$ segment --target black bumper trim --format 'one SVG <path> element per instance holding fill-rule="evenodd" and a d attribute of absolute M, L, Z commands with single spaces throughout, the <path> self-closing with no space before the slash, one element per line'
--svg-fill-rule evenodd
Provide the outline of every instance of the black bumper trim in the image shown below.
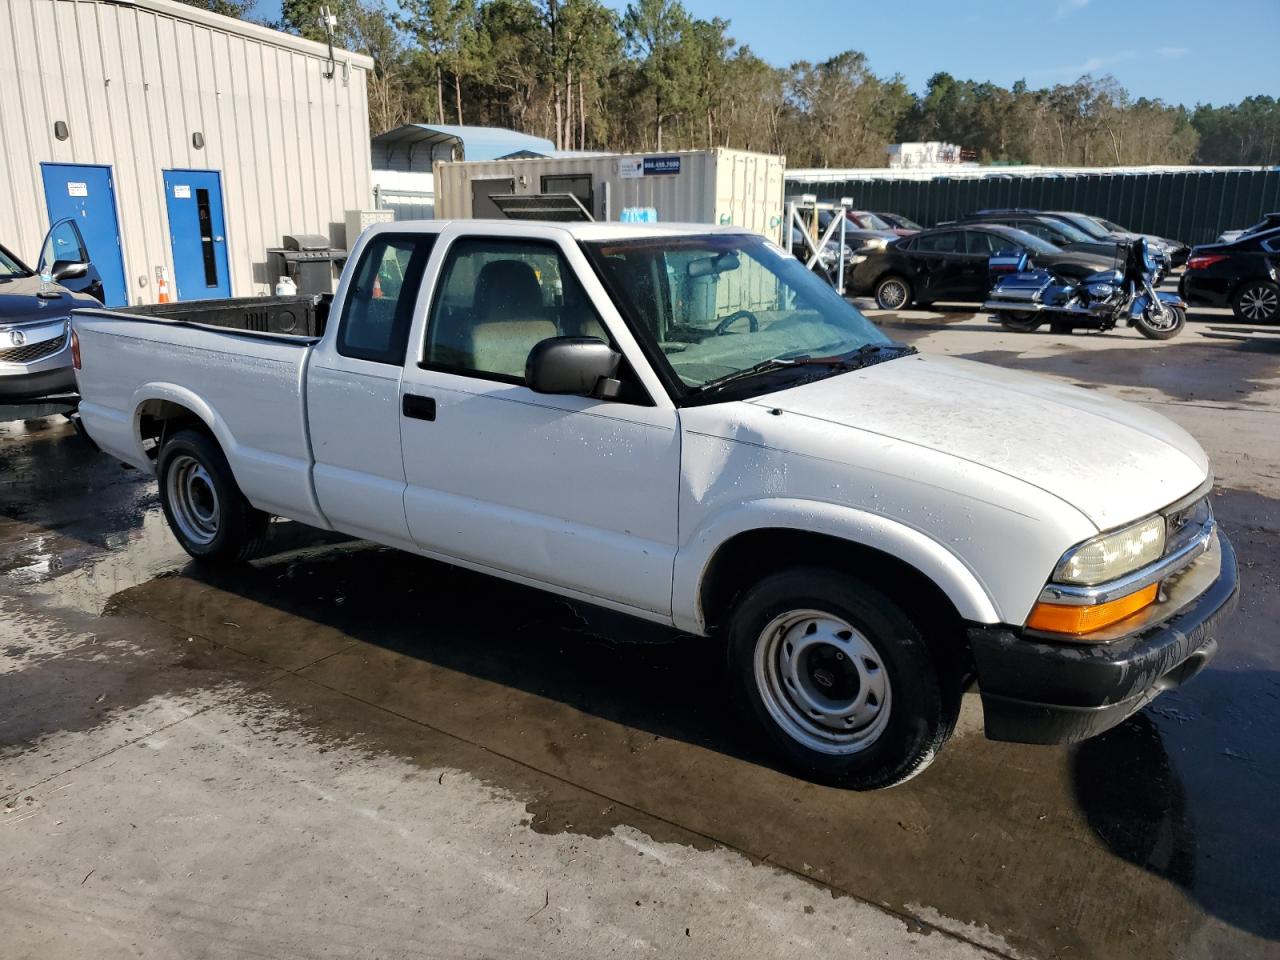
<path fill-rule="evenodd" d="M 968 632 L 984 709 L 986 735 L 989 739 L 1031 743 L 1064 743 L 1087 739 L 1119 723 L 1163 691 L 1181 685 L 1200 671 L 1218 650 L 1216 632 L 1234 607 L 1238 592 L 1238 570 L 1235 552 L 1219 527 L 1221 566 L 1217 580 L 1191 605 L 1164 622 L 1121 641 L 1103 645 L 1056 643 L 1025 638 L 1017 628 L 1002 626 L 973 626 Z"/>

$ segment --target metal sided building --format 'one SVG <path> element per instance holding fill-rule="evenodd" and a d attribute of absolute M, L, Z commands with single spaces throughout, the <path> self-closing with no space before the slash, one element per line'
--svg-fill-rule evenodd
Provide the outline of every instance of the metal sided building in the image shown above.
<path fill-rule="evenodd" d="M 53 221 L 74 217 L 103 280 L 109 305 L 157 301 L 157 271 L 165 270 L 171 298 L 188 300 L 269 293 L 276 279 L 269 274 L 267 248 L 280 246 L 283 234 L 320 234 L 336 247 L 346 247 L 345 212 L 371 206 L 370 149 L 366 83 L 372 60 L 299 38 L 169 0 L 0 0 L 0 243 L 34 265 L 43 236 Z"/>
<path fill-rule="evenodd" d="M 585 155 L 434 163 L 437 218 L 502 217 L 491 197 L 504 195 L 573 194 L 596 220 L 619 220 L 624 208 L 655 208 L 660 222 L 684 222 L 743 226 L 779 242 L 782 234 L 785 158 L 778 156 L 721 148 L 708 151 L 689 151 L 658 154 Z"/>

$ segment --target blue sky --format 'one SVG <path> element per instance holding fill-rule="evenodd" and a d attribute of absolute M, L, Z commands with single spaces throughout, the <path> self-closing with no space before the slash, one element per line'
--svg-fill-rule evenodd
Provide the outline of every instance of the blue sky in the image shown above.
<path fill-rule="evenodd" d="M 1136 96 L 1158 97 L 1172 103 L 1229 103 L 1260 92 L 1280 97 L 1280 69 L 1277 65 L 1277 39 L 1280 35 L 1280 0 L 1163 0 L 1141 3 L 1128 0 L 822 0 L 683 0 L 688 11 L 701 18 L 723 17 L 731 22 L 730 35 L 773 64 L 785 65 L 799 59 L 820 60 L 846 49 L 863 50 L 879 75 L 901 73 L 917 92 L 932 74 L 943 69 L 961 78 L 992 81 L 1007 86 L 1024 77 L 1033 88 L 1071 81 L 1085 73 L 1112 74 Z M 279 0 L 260 0 L 259 13 L 278 16 Z M 622 10 L 627 0 L 604 0 L 610 6 Z"/>

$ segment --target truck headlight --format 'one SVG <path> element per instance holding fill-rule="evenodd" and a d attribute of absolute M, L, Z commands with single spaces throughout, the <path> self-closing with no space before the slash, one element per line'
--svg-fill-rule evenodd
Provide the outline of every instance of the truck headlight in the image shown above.
<path fill-rule="evenodd" d="M 1159 559 L 1164 553 L 1166 534 L 1166 519 L 1158 514 L 1116 531 L 1098 536 L 1072 549 L 1062 558 L 1054 572 L 1052 581 L 1064 584 L 1091 586 L 1112 581 Z"/>

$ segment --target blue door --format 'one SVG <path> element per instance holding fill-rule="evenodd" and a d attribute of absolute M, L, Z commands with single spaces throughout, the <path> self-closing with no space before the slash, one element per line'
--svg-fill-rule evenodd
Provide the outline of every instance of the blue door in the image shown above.
<path fill-rule="evenodd" d="M 177 298 L 182 301 L 231 297 L 220 174 L 215 171 L 170 170 L 163 173 Z"/>
<path fill-rule="evenodd" d="M 128 300 L 116 207 L 110 166 L 42 163 L 41 167 L 50 225 L 67 218 L 74 220 L 84 241 L 90 261 L 101 276 L 105 305 L 112 307 L 127 305 Z"/>

